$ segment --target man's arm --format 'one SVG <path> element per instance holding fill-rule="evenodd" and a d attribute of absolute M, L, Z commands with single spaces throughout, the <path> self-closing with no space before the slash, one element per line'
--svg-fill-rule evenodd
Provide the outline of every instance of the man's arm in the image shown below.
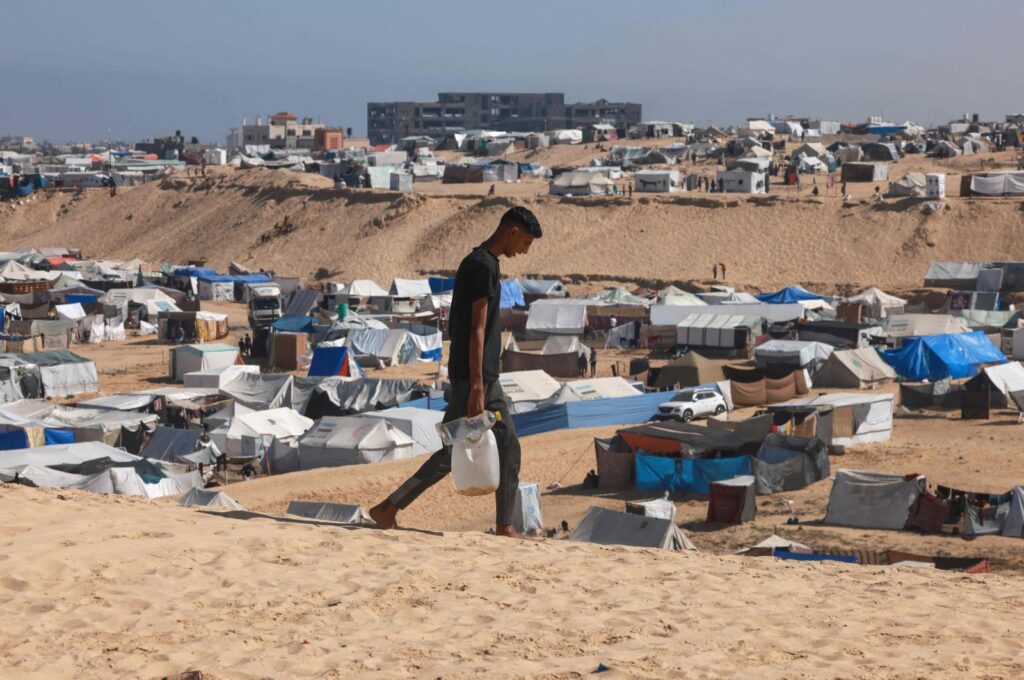
<path fill-rule="evenodd" d="M 469 348 L 470 391 L 467 407 L 467 415 L 471 417 L 481 414 L 484 409 L 484 392 L 483 369 L 485 330 L 488 308 L 488 298 L 484 297 L 476 300 L 472 303 L 471 326 Z"/>

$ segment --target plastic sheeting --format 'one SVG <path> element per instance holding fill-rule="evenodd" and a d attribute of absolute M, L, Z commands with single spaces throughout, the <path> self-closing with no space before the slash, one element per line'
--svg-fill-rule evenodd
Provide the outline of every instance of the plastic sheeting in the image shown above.
<path fill-rule="evenodd" d="M 1002 533 L 1003 536 L 1019 538 L 1024 538 L 1024 486 L 1017 485 L 1011 491 L 1011 499 L 1009 505 L 1009 509 L 1004 522 Z"/>
<path fill-rule="evenodd" d="M 710 483 L 751 474 L 751 465 L 749 456 L 714 459 L 683 459 L 637 454 L 635 458 L 636 472 L 636 489 L 642 491 L 668 491 L 674 493 L 694 493 L 706 495 L 710 493 Z"/>
<path fill-rule="evenodd" d="M 672 521 L 626 513 L 593 506 L 577 526 L 570 532 L 569 540 L 606 545 L 623 545 L 671 550 L 696 550 L 695 546 Z"/>
<path fill-rule="evenodd" d="M 791 286 L 774 293 L 769 293 L 759 294 L 755 296 L 759 301 L 769 304 L 785 304 L 798 303 L 802 301 L 806 301 L 823 300 L 822 296 L 810 292 L 798 286 Z"/>
<path fill-rule="evenodd" d="M 523 293 L 518 281 L 514 280 L 505 280 L 501 282 L 500 297 L 500 308 L 509 308 L 519 306 L 525 308 L 526 304 Z"/>
<path fill-rule="evenodd" d="M 978 194 L 995 196 L 1004 195 L 1024 195 L 1024 173 L 1003 173 L 984 176 L 975 175 L 971 177 L 970 186 L 971 191 Z"/>
<path fill-rule="evenodd" d="M 192 488 L 179 499 L 178 504 L 185 506 L 197 506 L 211 508 L 219 508 L 231 510 L 244 510 L 245 508 L 227 494 L 221 491 L 211 490 L 206 490 L 199 488 Z"/>
<path fill-rule="evenodd" d="M 972 377 L 976 374 L 979 363 L 1004 363 L 1007 359 L 982 331 L 969 333 L 937 335 L 912 338 L 899 349 L 882 351 L 880 355 L 904 379 L 915 381 L 929 380 L 933 382 L 947 378 L 961 378 Z"/>
<path fill-rule="evenodd" d="M 381 462 L 412 457 L 415 443 L 412 438 L 385 420 L 377 420 L 362 418 L 329 416 L 320 419 L 299 441 L 299 470 Z"/>
<path fill-rule="evenodd" d="M 561 303 L 545 301 L 538 301 L 531 304 L 525 330 L 541 334 L 561 334 L 582 335 L 587 324 L 587 309 L 585 304 L 572 302 L 568 303 Z"/>
<path fill-rule="evenodd" d="M 673 392 L 657 392 L 637 396 L 590 400 L 566 403 L 542 409 L 537 409 L 522 413 L 514 413 L 512 417 L 518 435 L 524 436 L 562 429 L 570 429 L 611 425 L 627 425 L 647 422 L 656 415 L 658 406 L 675 396 Z"/>
<path fill-rule="evenodd" d="M 867 471 L 839 470 L 836 475 L 826 511 L 825 524 L 873 529 L 900 530 L 904 528 L 911 506 L 925 490 L 925 478 L 920 476 L 906 476 Z"/>

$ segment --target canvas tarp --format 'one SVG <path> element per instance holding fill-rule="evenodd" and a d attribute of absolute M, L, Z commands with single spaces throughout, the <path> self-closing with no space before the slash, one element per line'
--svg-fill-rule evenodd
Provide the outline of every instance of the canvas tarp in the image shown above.
<path fill-rule="evenodd" d="M 657 326 L 676 326 L 684 319 L 692 315 L 708 314 L 713 315 L 738 316 L 763 318 L 773 322 L 792 321 L 803 317 L 805 313 L 804 307 L 798 303 L 786 304 L 770 304 L 758 302 L 754 303 L 698 305 L 651 305 L 650 310 L 651 324 Z"/>
<path fill-rule="evenodd" d="M 396 406 L 410 400 L 415 392 L 421 389 L 417 381 L 410 379 L 389 379 L 367 378 L 348 379 L 344 378 L 331 378 L 321 382 L 314 388 L 309 407 L 310 415 L 317 417 L 324 415 L 343 415 Z"/>
<path fill-rule="evenodd" d="M 906 305 L 906 300 L 886 293 L 875 287 L 871 287 L 847 299 L 847 302 L 863 305 L 868 318 L 881 320 L 894 313 L 901 313 Z"/>
<path fill-rule="evenodd" d="M 536 301 L 531 304 L 526 325 L 527 331 L 542 335 L 557 334 L 582 335 L 587 324 L 587 309 L 585 304 L 573 302 Z"/>
<path fill-rule="evenodd" d="M 678 526 L 668 520 L 641 516 L 593 506 L 580 523 L 570 532 L 569 540 L 607 545 L 622 545 L 651 548 L 657 548 L 676 551 L 697 549 Z"/>
<path fill-rule="evenodd" d="M 834 351 L 814 375 L 814 385 L 820 387 L 863 389 L 873 387 L 896 380 L 896 373 L 879 355 L 873 347 Z"/>
<path fill-rule="evenodd" d="M 364 526 L 377 526 L 361 506 L 341 504 L 293 500 L 289 503 L 286 514 L 317 520 Z"/>
<path fill-rule="evenodd" d="M 981 270 L 986 267 L 981 263 L 942 261 L 937 261 L 931 263 L 925 275 L 924 285 L 930 287 L 944 287 L 965 290 L 973 290 Z"/>
<path fill-rule="evenodd" d="M 825 524 L 872 529 L 902 530 L 905 526 L 911 506 L 925 490 L 925 478 L 918 475 L 896 475 L 870 471 L 840 470 L 836 473 L 824 520 Z"/>
<path fill-rule="evenodd" d="M 262 411 L 256 411 L 236 416 L 226 429 L 224 451 L 228 454 L 238 455 L 242 453 L 242 437 L 271 437 L 281 440 L 294 439 L 309 430 L 314 421 L 289 408 L 275 408 Z"/>
<path fill-rule="evenodd" d="M 423 453 L 431 453 L 440 449 L 442 445 L 436 427 L 443 417 L 441 412 L 427 409 L 406 407 L 395 407 L 380 411 L 370 411 L 360 414 L 356 417 L 372 419 L 382 419 L 413 439 L 414 443 L 410 455 L 414 456 Z"/>
<path fill-rule="evenodd" d="M 693 387 L 721 381 L 725 379 L 721 363 L 713 361 L 691 350 L 678 359 L 661 368 L 654 386 L 658 390 L 676 386 L 680 388 Z"/>
<path fill-rule="evenodd" d="M 338 417 L 329 416 L 319 419 L 299 441 L 299 470 L 381 462 L 412 457 L 415 444 L 412 438 L 385 420 L 353 417 Z"/>
<path fill-rule="evenodd" d="M 1018 485 L 1011 490 L 1011 496 L 1009 504 L 1009 508 L 1004 521 L 1002 535 L 1007 537 L 1024 538 L 1024 486 Z"/>
<path fill-rule="evenodd" d="M 770 340 L 755 348 L 754 353 L 757 365 L 764 366 L 771 364 L 781 364 L 807 368 L 813 372 L 833 354 L 833 347 L 819 342 L 815 342 L 780 340 Z"/>
<path fill-rule="evenodd" d="M 829 476 L 830 468 L 827 445 L 819 439 L 790 436 L 778 433 L 772 433 L 767 436 L 757 454 L 752 461 L 752 469 L 756 482 L 757 494 L 769 494 L 802 489 Z"/>
<path fill-rule="evenodd" d="M 141 455 L 146 458 L 169 461 L 175 461 L 181 456 L 193 453 L 197 448 L 201 432 L 197 430 L 191 430 L 162 426 L 157 426 L 149 440 L 141 451 Z"/>
<path fill-rule="evenodd" d="M 891 339 L 960 333 L 966 331 L 966 324 L 963 320 L 948 314 L 923 314 L 902 313 L 889 315 L 884 326 L 884 334 Z"/>
<path fill-rule="evenodd" d="M 178 504 L 185 506 L 194 506 L 243 511 L 245 508 L 227 494 L 222 491 L 212 490 L 207 490 L 199 488 L 192 488 L 179 499 Z"/>

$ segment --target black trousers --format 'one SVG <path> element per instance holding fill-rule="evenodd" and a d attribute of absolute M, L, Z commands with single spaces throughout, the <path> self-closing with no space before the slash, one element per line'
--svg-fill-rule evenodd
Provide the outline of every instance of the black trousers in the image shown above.
<path fill-rule="evenodd" d="M 518 486 L 521 461 L 521 450 L 503 390 L 498 382 L 484 382 L 484 409 L 500 412 L 500 420 L 492 427 L 499 451 L 500 481 L 496 494 L 496 525 L 513 525 L 513 515 Z M 448 475 L 451 470 L 451 447 L 444 447 L 432 455 L 413 476 L 389 496 L 389 500 L 402 510 L 425 491 Z M 469 380 L 452 380 L 448 407 L 443 418 L 445 422 L 464 417 L 467 411 L 470 384 Z"/>

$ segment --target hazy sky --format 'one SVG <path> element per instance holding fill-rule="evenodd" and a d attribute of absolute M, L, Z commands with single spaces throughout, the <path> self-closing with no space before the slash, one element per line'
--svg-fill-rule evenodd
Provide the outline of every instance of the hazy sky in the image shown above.
<path fill-rule="evenodd" d="M 569 102 L 603 98 L 641 102 L 645 118 L 728 124 L 771 112 L 859 122 L 874 113 L 898 122 L 939 123 L 969 111 L 1000 121 L 1006 113 L 1024 110 L 1024 72 L 1017 57 L 1024 23 L 1024 0 L 948 2 L 794 0 L 673 2 L 586 1 L 520 2 L 453 1 L 173 0 L 27 0 L 3 3 L 0 22 L 0 134 L 27 134 L 57 142 L 114 138 L 135 141 L 180 130 L 208 141 L 220 141 L 241 117 L 286 110 L 365 133 L 368 100 L 433 100 L 439 90 L 564 91 Z"/>

